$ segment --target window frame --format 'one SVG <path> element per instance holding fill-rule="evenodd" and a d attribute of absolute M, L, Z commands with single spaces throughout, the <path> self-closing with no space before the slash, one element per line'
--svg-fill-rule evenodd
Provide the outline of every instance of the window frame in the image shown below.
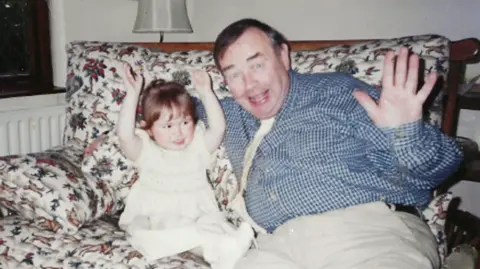
<path fill-rule="evenodd" d="M 6 77 L 0 77 L 0 98 L 16 97 L 23 96 L 58 93 L 64 91 L 64 89 L 54 87 L 53 80 L 52 59 L 51 54 L 49 8 L 46 0 L 27 0 L 27 44 L 29 52 L 30 66 L 30 71 L 28 75 L 22 75 Z"/>

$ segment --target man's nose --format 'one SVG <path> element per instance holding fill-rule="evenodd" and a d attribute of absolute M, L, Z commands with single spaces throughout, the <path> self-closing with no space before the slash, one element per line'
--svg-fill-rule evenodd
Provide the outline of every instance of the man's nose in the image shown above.
<path fill-rule="evenodd" d="M 246 88 L 249 89 L 249 90 L 254 88 L 256 81 L 253 77 L 253 76 L 249 74 L 245 74 L 244 77 L 244 83 Z"/>

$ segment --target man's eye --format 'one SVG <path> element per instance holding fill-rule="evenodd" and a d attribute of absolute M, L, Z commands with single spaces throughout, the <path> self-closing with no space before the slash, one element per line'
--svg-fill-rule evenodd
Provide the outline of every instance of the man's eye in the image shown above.
<path fill-rule="evenodd" d="M 235 79 L 239 77 L 241 75 L 238 73 L 234 73 L 230 75 L 230 77 L 231 79 Z"/>

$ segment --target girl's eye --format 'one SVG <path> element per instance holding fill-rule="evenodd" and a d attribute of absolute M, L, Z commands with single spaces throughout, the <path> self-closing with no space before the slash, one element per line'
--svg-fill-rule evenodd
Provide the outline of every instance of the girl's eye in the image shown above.
<path fill-rule="evenodd" d="M 170 129 L 172 126 L 173 125 L 167 125 L 166 128 Z"/>

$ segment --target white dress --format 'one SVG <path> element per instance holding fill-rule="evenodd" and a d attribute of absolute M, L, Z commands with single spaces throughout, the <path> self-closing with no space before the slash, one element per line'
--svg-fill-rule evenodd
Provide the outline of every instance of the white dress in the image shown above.
<path fill-rule="evenodd" d="M 208 182 L 206 172 L 211 156 L 205 145 L 204 136 L 205 128 L 202 122 L 198 122 L 191 144 L 181 151 L 163 149 L 154 142 L 144 130 L 137 130 L 136 134 L 143 140 L 142 150 L 136 162 L 139 172 L 139 179 L 132 187 L 126 201 L 125 209 L 119 220 L 119 226 L 127 232 L 129 241 L 147 260 L 153 260 L 173 255 L 200 247 L 203 251 L 204 258 L 211 263 L 212 268 L 226 269 L 233 268 L 237 260 L 241 258 L 248 249 L 253 238 L 253 232 L 250 226 L 245 224 L 238 229 L 233 228 L 225 219 L 218 207 L 213 190 Z"/>

